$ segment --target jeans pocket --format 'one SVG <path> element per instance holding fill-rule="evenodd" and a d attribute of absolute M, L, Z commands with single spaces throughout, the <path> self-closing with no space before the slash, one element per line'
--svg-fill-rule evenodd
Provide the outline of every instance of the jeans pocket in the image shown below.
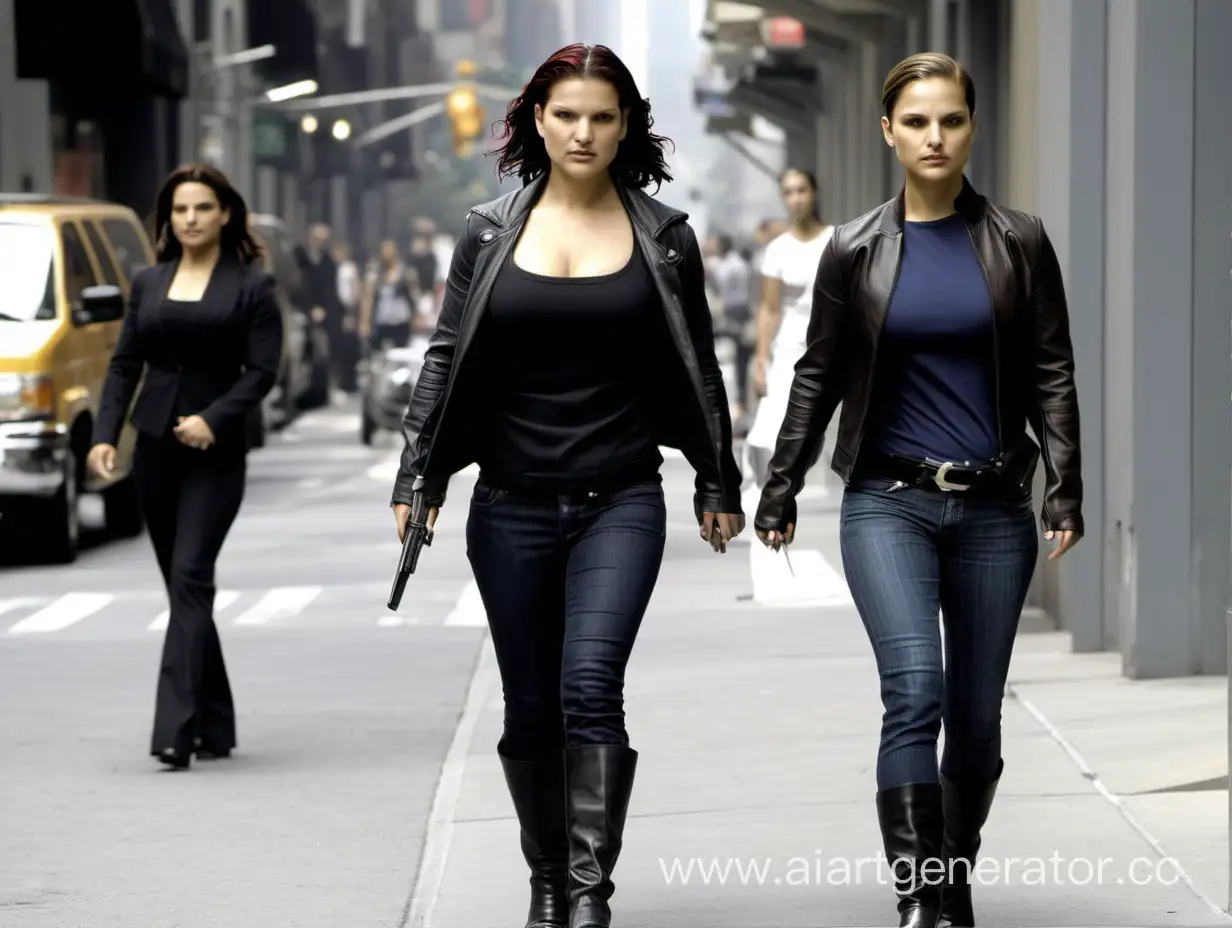
<path fill-rule="evenodd" d="M 481 507 L 490 507 L 506 496 L 506 491 L 483 481 L 476 481 L 472 495 L 472 504 Z"/>

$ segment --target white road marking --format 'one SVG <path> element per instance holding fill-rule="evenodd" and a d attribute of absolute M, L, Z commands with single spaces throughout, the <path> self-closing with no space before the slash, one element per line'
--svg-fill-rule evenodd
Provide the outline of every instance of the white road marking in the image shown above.
<path fill-rule="evenodd" d="M 20 621 L 9 629 L 10 634 L 43 633 L 59 631 L 72 625 L 103 609 L 115 599 L 114 594 L 100 593 L 71 592 L 63 595 L 44 608 Z"/>
<path fill-rule="evenodd" d="M 477 583 L 472 579 L 464 588 L 455 607 L 445 620 L 443 625 L 450 626 L 459 626 L 482 627 L 487 625 L 486 611 L 480 595 Z"/>
<path fill-rule="evenodd" d="M 787 554 L 772 551 L 761 543 L 750 544 L 750 569 L 753 585 L 753 601 L 764 606 L 848 606 L 852 604 L 851 595 L 843 575 L 828 563 L 820 550 L 790 548 Z"/>
<path fill-rule="evenodd" d="M 292 617 L 300 612 L 321 594 L 322 588 L 318 586 L 305 586 L 301 587 L 282 587 L 271 589 L 255 604 L 235 619 L 233 625 L 257 625 L 266 624 L 270 621 Z"/>
<path fill-rule="evenodd" d="M 46 601 L 45 597 L 41 598 L 31 597 L 20 597 L 10 599 L 0 600 L 0 615 L 25 607 L 37 605 Z"/>
<path fill-rule="evenodd" d="M 217 590 L 215 595 L 214 610 L 216 614 L 224 610 L 239 598 L 241 592 L 230 590 Z M 169 610 L 164 610 L 147 628 L 151 631 L 161 631 L 167 628 L 169 620 Z"/>

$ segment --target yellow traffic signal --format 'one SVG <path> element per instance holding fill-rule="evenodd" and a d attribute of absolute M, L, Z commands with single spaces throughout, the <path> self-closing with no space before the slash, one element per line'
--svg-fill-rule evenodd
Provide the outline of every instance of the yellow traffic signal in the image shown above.
<path fill-rule="evenodd" d="M 455 152 L 461 155 L 469 154 L 475 141 L 482 135 L 482 125 L 485 113 L 472 86 L 468 84 L 461 84 L 448 95 L 446 102 L 446 112 L 450 120 Z"/>

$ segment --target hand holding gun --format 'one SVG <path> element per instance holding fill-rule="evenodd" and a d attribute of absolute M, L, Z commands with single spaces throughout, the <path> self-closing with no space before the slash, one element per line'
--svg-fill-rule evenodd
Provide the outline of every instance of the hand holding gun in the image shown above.
<path fill-rule="evenodd" d="M 397 611 L 407 582 L 411 574 L 415 572 L 420 554 L 424 545 L 431 545 L 434 531 L 427 523 L 429 508 L 424 501 L 424 493 L 419 489 L 412 493 L 411 510 L 406 527 L 401 554 L 393 585 L 387 605 L 390 610 Z"/>

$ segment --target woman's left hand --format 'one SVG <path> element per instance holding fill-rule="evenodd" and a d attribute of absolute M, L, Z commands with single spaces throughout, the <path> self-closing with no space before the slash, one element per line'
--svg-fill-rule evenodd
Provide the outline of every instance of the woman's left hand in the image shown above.
<path fill-rule="evenodd" d="M 700 533 L 703 540 L 708 542 L 717 553 L 725 553 L 727 543 L 743 531 L 745 520 L 743 514 L 704 512 Z"/>
<path fill-rule="evenodd" d="M 1055 560 L 1061 557 L 1079 541 L 1080 536 L 1071 530 L 1064 530 L 1062 531 L 1051 531 L 1045 532 L 1045 538 L 1049 541 L 1058 540 L 1058 545 L 1048 556 L 1048 560 Z"/>
<path fill-rule="evenodd" d="M 177 425 L 174 430 L 176 437 L 184 444 L 199 450 L 206 450 L 214 443 L 215 437 L 208 423 L 201 417 L 196 415 L 185 417 L 179 417 Z"/>

